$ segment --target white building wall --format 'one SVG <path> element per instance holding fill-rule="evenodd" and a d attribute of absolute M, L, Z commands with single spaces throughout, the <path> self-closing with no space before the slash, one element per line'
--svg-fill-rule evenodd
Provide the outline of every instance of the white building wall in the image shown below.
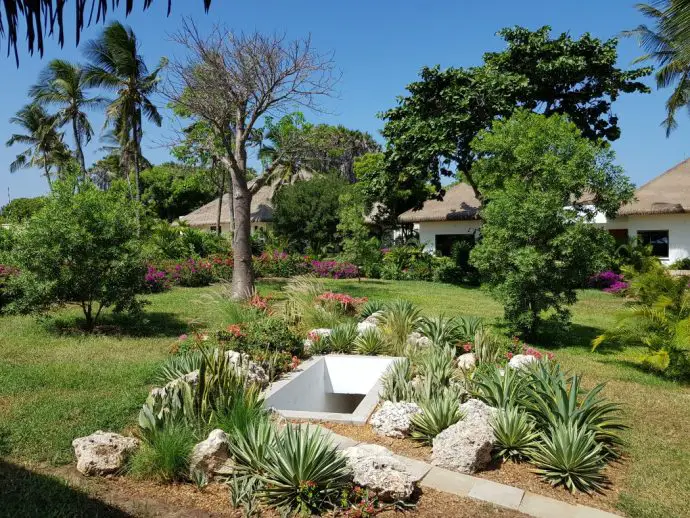
<path fill-rule="evenodd" d="M 660 214 L 658 215 L 645 215 L 623 216 L 607 222 L 605 217 L 598 217 L 596 222 L 603 225 L 605 229 L 628 229 L 628 237 L 635 237 L 638 231 L 669 231 L 669 258 L 660 258 L 663 264 L 669 264 L 686 257 L 690 257 L 690 214 Z"/>
<path fill-rule="evenodd" d="M 482 223 L 480 220 L 467 220 L 465 221 L 449 221 L 421 222 L 414 225 L 414 229 L 419 233 L 420 243 L 425 245 L 425 249 L 431 253 L 435 252 L 435 235 L 462 234 L 472 235 L 481 227 Z"/>
<path fill-rule="evenodd" d="M 253 235 L 256 232 L 261 229 L 269 229 L 273 225 L 269 222 L 252 222 L 250 230 Z M 192 227 L 212 232 L 215 232 L 215 225 L 189 225 Z M 226 233 L 231 232 L 231 227 L 229 223 L 221 223 L 221 233 Z"/>

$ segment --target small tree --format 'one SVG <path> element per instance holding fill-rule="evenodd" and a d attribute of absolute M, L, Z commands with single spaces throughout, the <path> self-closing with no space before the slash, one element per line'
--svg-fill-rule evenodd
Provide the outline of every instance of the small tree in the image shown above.
<path fill-rule="evenodd" d="M 380 242 L 372 233 L 370 227 L 366 221 L 366 217 L 371 211 L 367 209 L 362 184 L 358 183 L 347 187 L 340 196 L 339 221 L 337 229 L 341 239 L 341 258 L 362 268 L 365 274 L 370 277 L 374 275 L 381 259 Z"/>
<path fill-rule="evenodd" d="M 579 129 L 564 116 L 556 115 L 549 117 L 519 110 L 508 120 L 495 122 L 490 130 L 480 132 L 471 147 L 482 157 L 473 167 L 472 173 L 485 197 L 485 205 L 480 214 L 484 222 L 481 240 L 471 253 L 471 261 L 480 271 L 504 304 L 505 318 L 514 330 L 529 335 L 536 331 L 543 311 L 553 310 L 562 324 L 569 321 L 568 306 L 576 301 L 576 289 L 584 285 L 587 278 L 606 266 L 612 238 L 604 231 L 591 223 L 597 209 L 613 217 L 621 203 L 632 199 L 633 187 L 620 168 L 613 164 L 614 154 L 608 147 L 594 143 L 582 137 Z M 576 203 L 586 193 L 593 199 L 586 204 Z"/>
<path fill-rule="evenodd" d="M 134 207 L 124 194 L 115 190 L 101 191 L 90 183 L 78 184 L 73 180 L 55 183 L 53 193 L 48 197 L 45 205 L 28 223 L 24 231 L 20 233 L 13 253 L 22 273 L 23 282 L 31 287 L 25 294 L 38 306 L 30 309 L 43 309 L 53 304 L 76 303 L 82 307 L 88 330 L 93 329 L 103 309 L 112 306 L 117 310 L 135 310 L 141 307 L 135 297 L 141 286 L 145 269 L 139 253 L 140 245 L 136 237 L 137 226 Z"/>
<path fill-rule="evenodd" d="M 329 246 L 334 247 L 337 243 L 336 234 L 338 222 L 339 198 L 345 187 L 345 181 L 335 176 L 327 175 L 316 177 L 307 181 L 299 181 L 291 185 L 282 187 L 274 196 L 274 204 L 273 217 L 276 234 L 286 238 L 291 247 L 301 252 L 309 251 L 320 254 Z"/>

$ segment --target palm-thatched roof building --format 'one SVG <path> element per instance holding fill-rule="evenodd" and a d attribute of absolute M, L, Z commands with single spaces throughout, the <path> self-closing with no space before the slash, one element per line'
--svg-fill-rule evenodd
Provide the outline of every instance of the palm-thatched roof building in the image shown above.
<path fill-rule="evenodd" d="M 632 237 L 637 237 L 645 243 L 651 244 L 656 255 L 666 264 L 690 256 L 690 158 L 680 163 L 643 185 L 636 191 L 634 200 L 622 206 L 617 217 L 609 221 L 602 215 L 597 216 L 595 223 L 605 227 L 618 240 L 622 242 Z M 474 240 L 478 234 L 482 224 L 479 214 L 480 204 L 471 187 L 466 184 L 458 184 L 447 189 L 444 200 L 428 200 L 420 210 L 410 210 L 398 216 L 401 223 L 412 224 L 419 234 L 420 241 L 426 244 L 428 250 L 446 253 L 456 240 Z"/>
<path fill-rule="evenodd" d="M 252 232 L 267 228 L 273 222 L 273 206 L 272 202 L 275 192 L 287 182 L 281 179 L 276 179 L 275 181 L 260 188 L 252 197 L 250 219 Z M 216 199 L 188 214 L 180 217 L 179 219 L 192 227 L 216 232 L 218 221 L 218 208 L 219 198 Z M 230 212 L 230 197 L 226 193 L 222 198 L 220 223 L 222 232 L 229 232 L 232 228 L 232 216 Z M 290 178 L 289 183 L 311 179 L 314 175 L 307 171 L 301 171 Z"/>

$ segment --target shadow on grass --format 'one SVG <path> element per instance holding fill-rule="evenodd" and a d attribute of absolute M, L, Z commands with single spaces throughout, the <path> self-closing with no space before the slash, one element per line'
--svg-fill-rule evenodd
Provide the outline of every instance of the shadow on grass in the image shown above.
<path fill-rule="evenodd" d="M 578 349 L 585 351 L 591 351 L 593 340 L 604 332 L 601 328 L 574 323 L 572 323 L 565 329 L 557 325 L 552 325 L 548 322 L 545 322 L 544 327 L 532 341 L 533 345 L 550 349 L 557 349 L 561 348 Z M 625 348 L 620 344 L 612 343 L 598 349 L 595 353 L 605 356 L 616 354 Z"/>
<path fill-rule="evenodd" d="M 97 499 L 92 498 L 82 491 L 71 487 L 65 482 L 55 477 L 40 474 L 0 459 L 0 517 L 26 518 L 63 517 L 111 517 L 124 518 L 132 515 Z"/>
<path fill-rule="evenodd" d="M 177 337 L 189 330 L 191 324 L 182 320 L 173 313 L 161 312 L 149 312 L 145 311 L 139 314 L 109 313 L 102 316 L 92 331 L 88 331 L 85 326 L 85 320 L 80 316 L 50 316 L 43 319 L 43 324 L 49 332 L 64 335 L 96 335 L 142 337 Z"/>

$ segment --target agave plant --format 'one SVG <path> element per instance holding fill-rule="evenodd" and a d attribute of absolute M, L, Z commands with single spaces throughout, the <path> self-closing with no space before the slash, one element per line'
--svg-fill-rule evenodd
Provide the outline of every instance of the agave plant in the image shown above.
<path fill-rule="evenodd" d="M 288 425 L 276 437 L 275 443 L 267 452 L 266 460 L 261 463 L 261 475 L 262 486 L 258 493 L 265 502 L 287 514 L 292 512 L 307 515 L 315 514 L 320 515 L 324 510 L 336 507 L 343 489 L 350 483 L 350 472 L 347 468 L 345 458 L 330 441 L 326 435 L 317 428 L 299 425 Z"/>
<path fill-rule="evenodd" d="M 413 373 L 412 364 L 409 359 L 404 358 L 394 362 L 390 367 L 382 379 L 382 384 L 381 399 L 395 402 L 406 401 L 413 401 L 414 397 L 414 390 L 411 384 Z"/>
<path fill-rule="evenodd" d="M 606 477 L 601 473 L 605 463 L 605 455 L 601 445 L 596 442 L 594 434 L 576 423 L 558 423 L 545 433 L 530 454 L 531 461 L 537 468 L 536 473 L 553 486 L 563 484 L 574 494 L 577 490 L 587 493 L 594 491 L 600 491 L 606 486 Z"/>
<path fill-rule="evenodd" d="M 423 412 L 412 416 L 411 423 L 411 438 L 427 444 L 431 444 L 434 438 L 444 430 L 461 420 L 464 416 L 459 406 L 459 400 L 456 394 L 451 391 L 441 391 L 437 396 L 424 401 L 417 401 Z"/>
<path fill-rule="evenodd" d="M 513 405 L 509 405 L 505 408 L 499 409 L 493 417 L 491 423 L 496 439 L 495 454 L 504 461 L 510 460 L 519 461 L 527 458 L 536 445 L 539 439 L 539 434 L 535 429 L 534 421 L 529 414 Z"/>
<path fill-rule="evenodd" d="M 476 370 L 470 384 L 470 388 L 473 395 L 488 405 L 497 408 L 505 408 L 513 404 L 517 404 L 522 400 L 525 386 L 525 377 L 518 371 L 508 368 L 504 372 L 495 365 L 488 365 Z"/>
<path fill-rule="evenodd" d="M 203 359 L 202 354 L 198 351 L 190 351 L 172 356 L 165 361 L 155 379 L 156 382 L 164 385 L 180 378 L 187 374 L 199 369 Z"/>
<path fill-rule="evenodd" d="M 262 472 L 264 466 L 268 461 L 269 457 L 269 453 L 274 447 L 276 440 L 276 433 L 273 424 L 267 419 L 263 419 L 252 422 L 244 431 L 233 429 L 229 430 L 232 439 L 229 443 L 229 451 L 230 455 L 234 461 L 238 472 L 243 475 L 251 476 Z"/>
<path fill-rule="evenodd" d="M 350 323 L 346 323 L 344 324 L 339 324 L 332 329 L 331 334 L 322 340 L 328 342 L 328 346 L 331 351 L 339 353 L 350 353 L 358 336 L 357 325 Z"/>
<path fill-rule="evenodd" d="M 386 309 L 379 317 L 380 326 L 386 338 L 390 342 L 393 352 L 396 354 L 403 352 L 407 344 L 408 336 L 417 329 L 421 321 L 420 309 L 408 301 L 402 300 L 396 300 L 387 305 Z"/>
<path fill-rule="evenodd" d="M 354 343 L 354 347 L 357 353 L 363 355 L 368 355 L 372 356 L 384 354 L 388 352 L 388 345 L 377 329 L 368 329 L 358 336 Z"/>
<path fill-rule="evenodd" d="M 360 317 L 365 319 L 376 314 L 381 313 L 386 309 L 386 303 L 380 300 L 370 300 L 363 304 L 360 310 Z"/>
<path fill-rule="evenodd" d="M 435 346 L 442 347 L 454 346 L 462 337 L 462 333 L 457 322 L 454 318 L 445 317 L 444 314 L 436 317 L 424 317 L 420 320 L 419 327 L 419 332 L 430 340 Z"/>

